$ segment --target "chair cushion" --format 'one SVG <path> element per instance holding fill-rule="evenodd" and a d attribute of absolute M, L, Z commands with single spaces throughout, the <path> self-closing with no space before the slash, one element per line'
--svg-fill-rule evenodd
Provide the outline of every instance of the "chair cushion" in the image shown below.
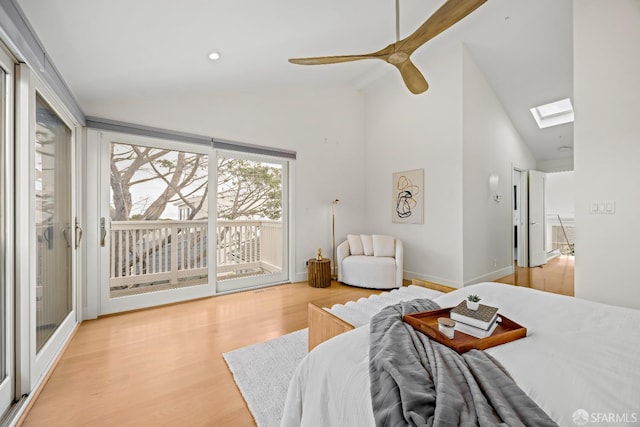
<path fill-rule="evenodd" d="M 398 287 L 396 283 L 396 264 L 394 258 L 386 257 L 360 256 L 349 256 L 343 260 L 341 267 L 342 269 L 342 282 L 346 284 L 351 285 L 368 288 L 389 289 Z"/>
<path fill-rule="evenodd" d="M 395 257 L 395 241 L 394 237 L 385 235 L 372 235 L 373 248 L 373 252 L 374 256 L 379 257 Z"/>
<path fill-rule="evenodd" d="M 366 256 L 370 256 L 374 255 L 372 236 L 370 235 L 366 235 L 362 234 L 360 235 L 362 242 L 364 255 Z"/>
<path fill-rule="evenodd" d="M 363 246 L 362 241 L 360 235 L 350 235 L 352 234 L 346 236 L 349 244 L 349 250 L 351 255 L 363 255 Z"/>

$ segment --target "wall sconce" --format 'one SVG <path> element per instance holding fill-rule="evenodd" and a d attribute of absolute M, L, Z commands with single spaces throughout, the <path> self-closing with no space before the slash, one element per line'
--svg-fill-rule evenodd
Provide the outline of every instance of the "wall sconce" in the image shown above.
<path fill-rule="evenodd" d="M 491 196 L 493 200 L 497 203 L 500 203 L 502 195 L 498 192 L 499 188 L 499 177 L 497 174 L 493 173 L 489 175 L 489 184 Z"/>

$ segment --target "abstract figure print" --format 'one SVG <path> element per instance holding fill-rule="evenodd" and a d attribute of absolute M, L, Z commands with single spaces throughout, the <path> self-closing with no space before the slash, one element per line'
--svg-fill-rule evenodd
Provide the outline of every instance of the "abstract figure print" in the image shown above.
<path fill-rule="evenodd" d="M 423 169 L 393 173 L 393 189 L 392 193 L 393 197 L 393 210 L 392 214 L 394 223 L 410 223 L 419 224 L 423 223 Z"/>
<path fill-rule="evenodd" d="M 416 200 L 414 196 L 418 195 L 420 190 L 418 186 L 412 184 L 411 180 L 406 177 L 403 174 L 399 179 L 397 185 L 397 189 L 396 212 L 399 218 L 409 218 L 412 214 L 412 210 L 414 210 L 416 206 Z"/>

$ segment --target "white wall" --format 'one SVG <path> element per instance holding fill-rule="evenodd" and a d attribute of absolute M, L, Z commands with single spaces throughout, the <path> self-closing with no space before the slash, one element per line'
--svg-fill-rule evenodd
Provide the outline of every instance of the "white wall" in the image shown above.
<path fill-rule="evenodd" d="M 457 287 L 462 283 L 462 220 L 461 57 L 459 49 L 451 49 L 429 57 L 429 62 L 416 61 L 418 67 L 423 71 L 431 86 L 425 94 L 414 96 L 405 88 L 398 73 L 393 70 L 366 90 L 365 120 L 366 142 L 365 160 L 366 168 L 366 221 L 354 230 L 393 235 L 403 240 L 405 257 L 404 266 L 405 278 L 418 278 Z M 424 168 L 424 224 L 392 224 L 392 172 Z"/>
<path fill-rule="evenodd" d="M 390 74 L 367 89 L 365 126 L 366 130 L 366 232 L 387 233 L 401 238 L 405 245 L 405 278 L 419 278 L 456 287 L 482 280 L 489 280 L 509 274 L 512 269 L 512 251 L 511 168 L 514 163 L 523 168 L 535 168 L 535 160 L 514 127 L 487 81 L 466 48 L 452 46 L 434 53 L 424 65 L 418 62 L 418 67 L 424 70 L 431 87 L 425 95 L 415 96 L 405 91 L 398 75 Z M 425 173 L 425 221 L 423 225 L 391 223 L 391 173 L 424 167 Z M 500 204 L 490 199 L 488 179 L 492 171 L 500 175 L 500 190 L 504 198 Z"/>
<path fill-rule="evenodd" d="M 576 117 L 574 127 L 576 206 L 576 264 L 575 293 L 578 297 L 631 307 L 640 308 L 640 285 L 636 270 L 638 238 L 640 234 L 640 167 L 640 121 L 638 117 L 640 97 L 640 56 L 637 51 L 640 38 L 640 2 L 633 0 L 602 1 L 598 0 L 574 0 L 574 92 Z M 616 212 L 612 215 L 589 214 L 589 204 L 595 200 L 611 200 L 616 202 Z"/>
<path fill-rule="evenodd" d="M 463 47 L 462 58 L 463 94 L 462 111 L 463 146 L 463 249 L 464 265 L 463 280 L 465 285 L 482 281 L 493 280 L 511 273 L 513 265 L 513 246 L 512 239 L 513 231 L 512 208 L 513 204 L 512 175 L 512 165 L 516 165 L 524 169 L 535 168 L 535 160 L 524 142 L 514 127 L 482 72 L 467 49 Z M 489 176 L 493 173 L 499 176 L 499 192 L 502 196 L 502 202 L 496 203 L 492 198 L 489 186 Z"/>
<path fill-rule="evenodd" d="M 295 225 L 294 262 L 295 280 L 306 280 L 305 260 L 314 256 L 318 247 L 322 247 L 324 256 L 330 257 L 331 251 L 330 209 L 332 199 L 339 198 L 341 203 L 336 210 L 336 235 L 343 236 L 360 226 L 364 213 L 365 196 L 363 190 L 365 185 L 364 162 L 364 108 L 362 95 L 351 89 L 337 88 L 318 90 L 267 91 L 263 92 L 168 95 L 163 97 L 135 97 L 128 100 L 107 101 L 84 106 L 88 115 L 259 145 L 282 148 L 297 151 L 294 178 L 294 204 Z"/>
<path fill-rule="evenodd" d="M 544 160 L 540 160 L 536 162 L 536 170 L 543 172 L 550 173 L 560 172 L 567 171 L 574 171 L 574 159 L 572 154 L 571 157 L 561 158 L 563 159 Z"/>
<path fill-rule="evenodd" d="M 554 215 L 558 214 L 563 218 L 573 218 L 575 214 L 575 184 L 573 171 L 564 172 L 548 173 L 546 176 L 546 198 L 545 213 Z"/>

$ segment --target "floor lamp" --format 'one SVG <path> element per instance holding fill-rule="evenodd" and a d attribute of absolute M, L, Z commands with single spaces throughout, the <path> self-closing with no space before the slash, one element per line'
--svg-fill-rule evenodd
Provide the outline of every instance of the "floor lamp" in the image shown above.
<path fill-rule="evenodd" d="M 336 256 L 335 233 L 335 205 L 339 204 L 339 199 L 332 200 L 331 209 L 331 215 L 332 237 L 332 251 L 333 265 L 332 278 L 334 281 L 337 277 L 336 268 L 336 263 L 337 261 Z"/>

